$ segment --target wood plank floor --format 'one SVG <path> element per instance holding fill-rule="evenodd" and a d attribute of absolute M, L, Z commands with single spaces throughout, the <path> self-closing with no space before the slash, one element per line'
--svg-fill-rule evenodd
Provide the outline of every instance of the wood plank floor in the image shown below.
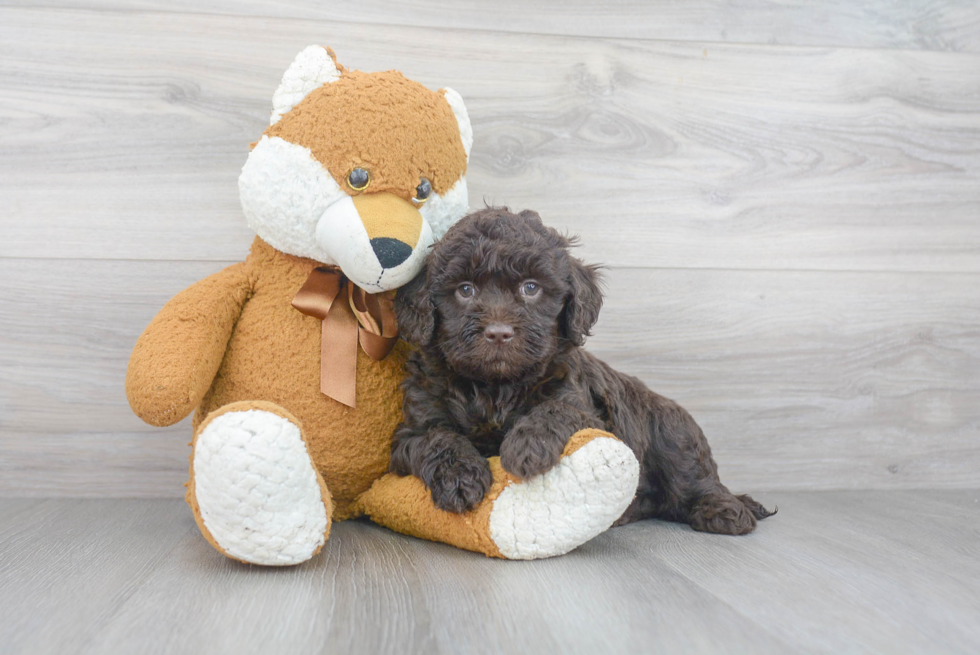
<path fill-rule="evenodd" d="M 706 653 L 977 653 L 980 649 L 980 491 L 776 492 L 761 498 L 781 511 L 747 538 L 701 535 L 684 526 L 651 521 L 611 530 L 567 556 L 535 562 L 505 562 L 398 535 L 361 520 L 336 525 L 324 553 L 305 565 L 289 569 L 251 568 L 223 558 L 199 536 L 188 509 L 178 500 L 7 499 L 0 502 L 0 647 L 4 654 L 272 652 L 405 653 L 625 652 Z"/>

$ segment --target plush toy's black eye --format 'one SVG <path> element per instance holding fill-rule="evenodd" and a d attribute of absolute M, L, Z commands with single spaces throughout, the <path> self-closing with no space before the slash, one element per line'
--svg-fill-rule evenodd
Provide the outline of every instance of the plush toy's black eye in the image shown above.
<path fill-rule="evenodd" d="M 361 191 L 367 188 L 370 182 L 370 173 L 365 169 L 358 167 L 351 170 L 347 177 L 347 183 L 350 188 L 357 191 Z"/>
<path fill-rule="evenodd" d="M 457 297 L 461 299 L 468 299 L 472 298 L 475 294 L 476 290 L 475 286 L 469 283 L 462 283 L 457 287 L 456 292 Z"/>
<path fill-rule="evenodd" d="M 431 184 L 429 180 L 423 177 L 415 190 L 415 195 L 412 200 L 417 204 L 422 204 L 428 199 L 431 194 Z"/>
<path fill-rule="evenodd" d="M 537 295 L 540 291 L 540 285 L 533 281 L 527 281 L 522 284 L 520 290 L 522 295 L 530 297 Z"/>

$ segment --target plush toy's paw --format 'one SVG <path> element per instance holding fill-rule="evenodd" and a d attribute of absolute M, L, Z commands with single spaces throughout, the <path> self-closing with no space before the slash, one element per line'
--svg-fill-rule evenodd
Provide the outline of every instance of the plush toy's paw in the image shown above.
<path fill-rule="evenodd" d="M 329 533 L 331 500 L 323 481 L 313 466 L 299 427 L 279 412 L 253 408 L 260 405 L 278 409 L 270 403 L 236 403 L 212 414 L 200 429 L 194 443 L 188 498 L 204 536 L 226 556 L 248 563 L 277 566 L 299 564 L 313 557 L 322 547 Z"/>
<path fill-rule="evenodd" d="M 619 440 L 604 432 L 589 429 L 576 433 L 569 442 L 558 465 L 541 475 L 506 486 L 494 502 L 489 519 L 490 536 L 503 557 L 510 559 L 538 559 L 566 553 L 609 528 L 625 511 L 635 496 L 639 477 L 639 464 L 631 449 Z"/>

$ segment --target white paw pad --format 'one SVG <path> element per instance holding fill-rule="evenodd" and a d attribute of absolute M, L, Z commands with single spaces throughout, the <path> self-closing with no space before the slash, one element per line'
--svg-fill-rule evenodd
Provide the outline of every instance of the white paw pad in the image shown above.
<path fill-rule="evenodd" d="M 599 436 L 560 461 L 556 467 L 545 473 L 518 484 L 512 484 L 504 489 L 496 500 L 490 516 L 490 535 L 503 556 L 509 559 L 538 559 L 564 554 L 608 529 L 625 511 L 635 496 L 639 477 L 639 464 L 631 449 L 619 440 Z"/>
<path fill-rule="evenodd" d="M 251 563 L 266 565 L 292 565 L 307 561 L 324 544 L 328 518 L 317 476 L 298 427 L 288 420 L 274 413 L 258 410 L 223 413 L 208 423 L 196 439 L 193 457 L 194 486 L 196 499 L 205 526 L 219 546 L 231 557 Z"/>

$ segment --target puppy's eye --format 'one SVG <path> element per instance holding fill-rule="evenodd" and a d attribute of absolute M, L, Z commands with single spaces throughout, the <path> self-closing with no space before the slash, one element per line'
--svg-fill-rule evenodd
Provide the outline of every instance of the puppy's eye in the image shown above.
<path fill-rule="evenodd" d="M 423 177 L 415 190 L 415 196 L 411 199 L 415 204 L 420 205 L 424 204 L 431 194 L 431 184 L 429 180 Z"/>
<path fill-rule="evenodd" d="M 353 190 L 358 191 L 362 191 L 367 188 L 370 182 L 370 174 L 366 169 L 358 167 L 351 170 L 348 175 L 346 180 L 349 187 Z"/>
<path fill-rule="evenodd" d="M 469 283 L 463 283 L 458 286 L 456 290 L 456 296 L 459 298 L 464 300 L 472 298 L 475 294 L 476 290 L 475 286 Z"/>
<path fill-rule="evenodd" d="M 528 281 L 523 283 L 520 289 L 521 294 L 529 297 L 537 295 L 540 291 L 541 288 L 539 284 L 533 281 Z"/>

